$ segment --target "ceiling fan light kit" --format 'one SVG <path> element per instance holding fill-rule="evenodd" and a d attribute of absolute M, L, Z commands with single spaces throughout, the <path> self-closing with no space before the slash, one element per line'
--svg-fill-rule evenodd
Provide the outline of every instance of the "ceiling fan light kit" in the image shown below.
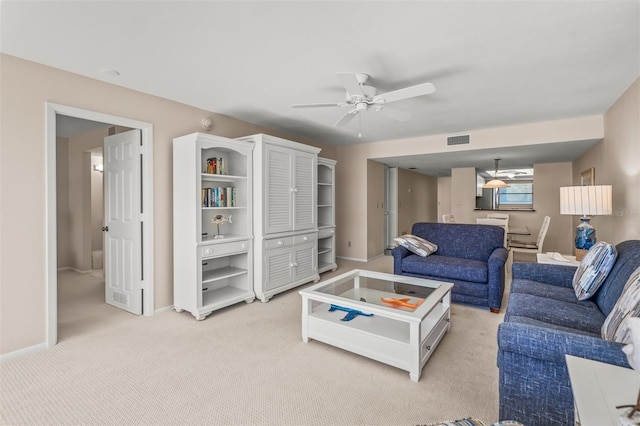
<path fill-rule="evenodd" d="M 334 125 L 334 127 L 343 127 L 347 124 L 357 115 L 371 110 L 392 119 L 399 121 L 407 121 L 411 119 L 411 114 L 406 112 L 388 107 L 388 103 L 395 102 L 415 97 L 431 94 L 435 92 L 435 86 L 431 83 L 425 83 L 400 89 L 385 93 L 379 95 L 376 87 L 365 85 L 369 78 L 369 75 L 364 73 L 351 73 L 341 72 L 336 74 L 346 91 L 345 102 L 340 103 L 293 104 L 294 108 L 335 107 L 351 107 Z"/>

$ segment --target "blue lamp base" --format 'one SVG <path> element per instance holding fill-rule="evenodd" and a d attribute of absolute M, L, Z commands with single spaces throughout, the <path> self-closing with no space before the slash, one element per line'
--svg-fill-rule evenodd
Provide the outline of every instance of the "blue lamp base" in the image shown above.
<path fill-rule="evenodd" d="M 589 222 L 591 218 L 585 217 L 581 217 L 581 223 L 576 227 L 575 248 L 582 250 L 588 250 L 595 244 L 596 240 L 596 233 L 595 229 Z"/>

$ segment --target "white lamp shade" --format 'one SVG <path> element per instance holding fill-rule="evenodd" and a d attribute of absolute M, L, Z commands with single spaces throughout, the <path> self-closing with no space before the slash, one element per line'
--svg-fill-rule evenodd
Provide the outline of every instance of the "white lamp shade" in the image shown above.
<path fill-rule="evenodd" d="M 590 186 L 582 186 L 560 187 L 560 213 L 564 215 L 579 215 L 583 216 L 610 215 L 613 213 L 612 206 L 612 185 L 592 185 Z"/>

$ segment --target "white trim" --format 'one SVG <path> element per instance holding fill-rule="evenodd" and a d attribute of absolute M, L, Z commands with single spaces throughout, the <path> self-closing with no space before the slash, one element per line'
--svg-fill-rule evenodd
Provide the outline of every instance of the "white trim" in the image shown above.
<path fill-rule="evenodd" d="M 46 348 L 53 347 L 57 341 L 57 227 L 56 208 L 57 197 L 56 190 L 56 114 L 112 124 L 141 130 L 143 161 L 143 183 L 144 187 L 142 203 L 143 209 L 142 217 L 144 234 L 143 238 L 144 256 L 143 260 L 144 278 L 141 284 L 144 291 L 143 298 L 143 310 L 145 316 L 152 316 L 154 311 L 154 284 L 153 203 L 153 125 L 149 123 L 111 115 L 49 102 L 45 102 L 45 159 L 46 201 L 45 242 L 46 248 L 45 269 L 47 307 Z"/>
<path fill-rule="evenodd" d="M 359 258 L 355 258 L 339 256 L 336 256 L 336 259 L 340 259 L 344 260 L 362 262 L 368 262 L 368 260 Z"/>
<path fill-rule="evenodd" d="M 161 313 L 168 312 L 172 311 L 174 309 L 174 305 L 169 305 L 164 307 L 156 309 L 154 312 L 156 315 Z"/>
<path fill-rule="evenodd" d="M 13 359 L 17 358 L 33 353 L 41 351 L 47 349 L 47 343 L 42 343 L 40 344 L 29 347 L 20 349 L 6 354 L 0 355 L 0 362 L 4 362 Z"/>

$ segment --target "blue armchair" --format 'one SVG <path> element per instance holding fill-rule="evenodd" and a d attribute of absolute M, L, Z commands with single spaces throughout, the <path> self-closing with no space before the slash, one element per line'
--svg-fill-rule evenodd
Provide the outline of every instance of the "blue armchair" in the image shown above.
<path fill-rule="evenodd" d="M 504 290 L 504 274 L 508 253 L 504 246 L 504 228 L 497 226 L 470 224 L 420 222 L 413 225 L 412 234 L 421 237 L 438 245 L 438 251 L 426 257 L 421 257 L 400 246 L 393 249 L 392 254 L 394 258 L 394 274 L 411 276 L 453 283 L 452 301 L 488 307 L 493 312 L 499 312 Z"/>

